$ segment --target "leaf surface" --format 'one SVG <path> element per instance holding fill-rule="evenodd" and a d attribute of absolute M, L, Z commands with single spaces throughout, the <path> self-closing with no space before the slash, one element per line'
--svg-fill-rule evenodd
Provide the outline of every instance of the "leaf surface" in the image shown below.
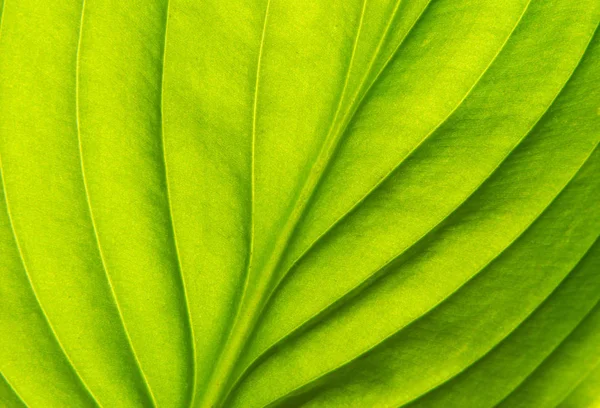
<path fill-rule="evenodd" d="M 474 407 L 593 407 L 600 399 L 600 81 L 600 4 L 594 0 L 508 0 L 501 2 L 441 0 L 334 0 L 330 1 L 230 0 L 86 0 L 78 1 L 2 0 L 0 32 L 0 405 L 8 407 Z"/>

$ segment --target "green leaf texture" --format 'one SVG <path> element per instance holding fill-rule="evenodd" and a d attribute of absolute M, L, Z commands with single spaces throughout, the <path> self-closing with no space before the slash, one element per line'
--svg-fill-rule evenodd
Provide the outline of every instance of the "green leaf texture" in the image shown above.
<path fill-rule="evenodd" d="M 600 89 L 600 2 L 593 0 L 2 0 L 0 31 L 0 407 L 73 407 L 258 408 L 265 407 L 448 408 L 584 408 L 600 406 Z"/>

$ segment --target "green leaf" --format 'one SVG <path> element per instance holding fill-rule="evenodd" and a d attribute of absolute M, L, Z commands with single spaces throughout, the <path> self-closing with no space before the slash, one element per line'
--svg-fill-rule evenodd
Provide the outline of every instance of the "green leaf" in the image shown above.
<path fill-rule="evenodd" d="M 600 3 L 596 0 L 377 0 L 288 1 L 274 0 L 86 0 L 80 1 L 0 0 L 0 385 L 1 407 L 411 407 L 542 407 L 587 408 L 600 404 L 600 36 Z"/>

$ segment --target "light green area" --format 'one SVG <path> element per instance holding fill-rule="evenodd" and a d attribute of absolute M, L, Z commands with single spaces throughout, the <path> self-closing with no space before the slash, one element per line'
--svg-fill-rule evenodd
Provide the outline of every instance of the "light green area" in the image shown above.
<path fill-rule="evenodd" d="M 600 33 L 600 3 L 596 0 L 286 0 L 0 0 L 0 407 L 77 407 L 256 408 L 269 407 L 586 408 L 600 406 Z"/>

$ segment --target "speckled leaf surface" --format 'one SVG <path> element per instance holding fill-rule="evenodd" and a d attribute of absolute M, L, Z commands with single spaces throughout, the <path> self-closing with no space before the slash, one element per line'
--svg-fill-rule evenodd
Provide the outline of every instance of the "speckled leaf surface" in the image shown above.
<path fill-rule="evenodd" d="M 600 89 L 600 3 L 596 0 L 55 0 L 0 0 L 0 407 L 71 407 L 260 408 L 265 407 L 448 408 L 584 408 L 600 406 Z"/>

